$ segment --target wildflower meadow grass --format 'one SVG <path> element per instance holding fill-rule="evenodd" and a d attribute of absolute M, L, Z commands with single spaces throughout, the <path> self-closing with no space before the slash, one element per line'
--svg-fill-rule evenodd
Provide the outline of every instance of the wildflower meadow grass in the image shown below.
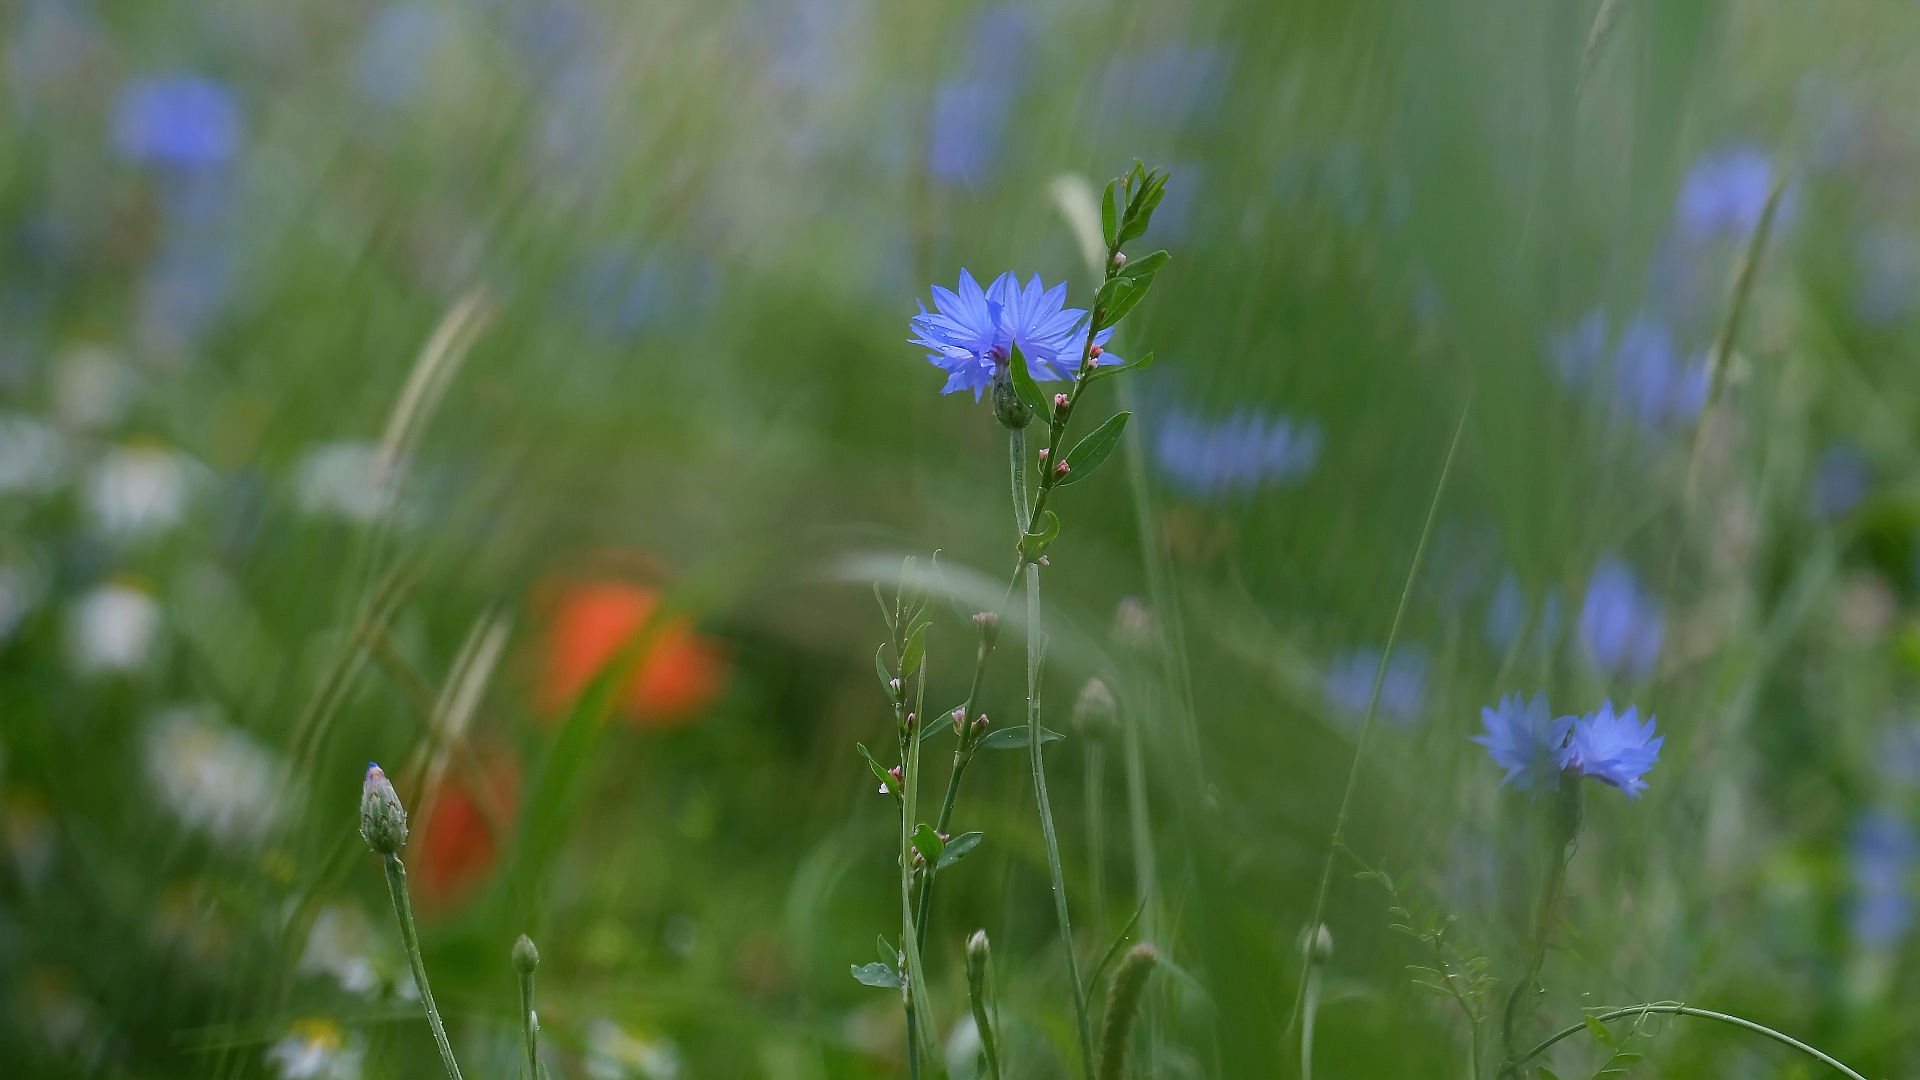
<path fill-rule="evenodd" d="M 1896 0 L 1166 0 L 663 0 L 21 1 L 0 9 L 0 1077 L 1093 1080 L 1907 1076 L 1920 1069 L 1915 901 L 1920 875 L 1920 124 L 1911 108 L 1920 11 Z"/>

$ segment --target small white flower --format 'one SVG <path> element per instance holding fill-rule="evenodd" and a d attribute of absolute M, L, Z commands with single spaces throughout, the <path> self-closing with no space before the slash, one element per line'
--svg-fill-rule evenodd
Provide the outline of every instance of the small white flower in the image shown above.
<path fill-rule="evenodd" d="M 160 629 L 162 619 L 160 607 L 147 592 L 126 585 L 110 584 L 95 589 L 74 607 L 69 626 L 69 646 L 73 665 L 82 674 L 106 671 L 134 671 L 144 666 Z"/>
<path fill-rule="evenodd" d="M 305 948 L 296 968 L 297 973 L 331 976 L 344 991 L 365 997 L 377 996 L 383 982 L 373 957 L 380 945 L 376 932 L 361 908 L 346 904 L 331 904 L 320 911 L 310 930 Z M 411 976 L 408 972 L 407 987 L 412 988 Z"/>
<path fill-rule="evenodd" d="M 64 480 L 68 455 L 66 440 L 56 427 L 36 417 L 17 415 L 0 416 L 0 492 L 25 494 L 46 492 L 57 488 Z"/>
<path fill-rule="evenodd" d="M 591 1022 L 587 1028 L 586 1072 L 597 1080 L 677 1080 L 681 1068 L 678 1050 L 670 1040 L 649 1040 L 635 1036 L 606 1017 Z"/>
<path fill-rule="evenodd" d="M 98 346 L 82 346 L 58 361 L 53 377 L 53 395 L 57 412 L 64 423 L 74 429 L 94 431 L 110 428 L 124 419 L 138 392 L 139 376 L 111 350 Z"/>
<path fill-rule="evenodd" d="M 115 535 L 134 536 L 158 533 L 177 524 L 185 513 L 190 476 L 187 463 L 178 452 L 155 446 L 135 446 L 110 449 L 97 463 L 85 482 L 85 503 L 92 516 L 104 531 Z"/>
<path fill-rule="evenodd" d="M 298 468 L 297 479 L 298 497 L 302 510 L 310 514 L 333 514 L 357 522 L 370 522 L 392 508 L 396 495 L 390 478 L 382 475 L 380 446 L 371 442 L 337 442 L 316 446 L 308 452 Z"/>
<path fill-rule="evenodd" d="M 358 1080 L 365 1051 L 364 1042 L 357 1034 L 350 1037 L 331 1019 L 309 1018 L 293 1022 L 287 1035 L 273 1044 L 266 1056 L 283 1080 Z"/>
<path fill-rule="evenodd" d="M 266 838 L 281 814 L 282 773 L 273 757 L 244 733 L 220 722 L 210 709 L 180 708 L 162 714 L 152 722 L 147 741 L 147 770 L 158 796 L 184 824 L 219 841 L 257 844 Z"/>

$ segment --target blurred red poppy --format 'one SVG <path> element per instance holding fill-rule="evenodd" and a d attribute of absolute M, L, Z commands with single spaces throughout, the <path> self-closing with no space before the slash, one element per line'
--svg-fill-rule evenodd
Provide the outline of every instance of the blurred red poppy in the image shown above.
<path fill-rule="evenodd" d="M 429 909 L 451 908 L 486 881 L 497 864 L 506 836 L 496 834 L 496 828 L 504 830 L 510 822 L 488 820 L 488 810 L 510 816 L 517 802 L 521 774 L 517 760 L 501 754 L 487 758 L 482 778 L 456 767 L 447 770 L 419 826 L 418 855 L 415 865 L 420 902 Z M 488 790 L 483 794 L 475 788 L 484 782 Z"/>
<path fill-rule="evenodd" d="M 567 586 L 552 609 L 538 699 L 543 713 L 552 720 L 561 717 L 590 682 L 652 618 L 661 600 L 657 591 L 620 580 L 598 580 Z M 726 659 L 720 644 L 698 633 L 685 617 L 670 617 L 656 627 L 637 665 L 627 678 L 618 700 L 620 711 L 635 725 L 653 728 L 671 728 L 692 719 L 713 702 L 725 679 Z"/>

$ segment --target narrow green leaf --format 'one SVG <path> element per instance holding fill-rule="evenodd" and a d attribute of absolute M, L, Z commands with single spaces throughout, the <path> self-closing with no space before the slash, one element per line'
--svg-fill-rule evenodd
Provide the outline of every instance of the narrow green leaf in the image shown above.
<path fill-rule="evenodd" d="M 1097 986 L 1100 976 L 1110 964 L 1126 941 L 1143 914 L 1148 900 L 1143 898 L 1088 977 L 1085 984 L 1090 993 Z"/>
<path fill-rule="evenodd" d="M 892 610 L 887 603 L 881 590 L 879 582 L 875 581 L 873 585 L 873 590 L 876 601 L 880 608 L 883 619 L 890 631 L 894 628 L 894 619 Z"/>
<path fill-rule="evenodd" d="M 863 965 L 851 965 L 851 972 L 854 978 L 862 984 L 873 987 L 899 990 L 902 985 L 900 978 L 894 969 L 877 961 Z"/>
<path fill-rule="evenodd" d="M 877 761 L 865 745 L 857 742 L 856 746 L 878 780 L 884 785 L 892 785 L 892 777 Z"/>
<path fill-rule="evenodd" d="M 1583 1015 L 1583 1022 L 1592 1034 L 1605 1045 L 1611 1048 L 1617 1048 L 1619 1044 L 1614 1035 L 1596 1018 L 1592 1014 Z"/>
<path fill-rule="evenodd" d="M 1029 745 L 1028 732 L 1025 725 L 1002 729 L 992 732 L 981 741 L 980 746 L 985 749 L 1011 749 L 1024 748 Z M 1041 740 L 1043 744 L 1064 739 L 1063 735 L 1043 727 L 1041 731 Z"/>
<path fill-rule="evenodd" d="M 875 659 L 877 675 L 884 692 L 886 692 L 890 700 L 897 700 L 891 685 L 894 677 L 888 669 L 885 660 L 887 645 L 883 642 L 877 650 Z"/>
<path fill-rule="evenodd" d="M 912 839 L 913 845 L 928 863 L 936 864 L 942 853 L 945 845 L 931 825 L 923 823 L 916 828 Z"/>
<path fill-rule="evenodd" d="M 962 705 L 957 705 L 940 713 L 931 714 L 932 719 L 939 722 L 929 722 L 921 724 L 920 741 L 923 743 L 936 736 L 943 733 L 952 733 L 954 729 L 951 720 L 951 714 Z"/>
<path fill-rule="evenodd" d="M 907 643 L 902 663 L 901 676 L 903 680 L 914 673 L 924 658 L 925 653 L 928 624 L 922 621 L 912 632 Z"/>
<path fill-rule="evenodd" d="M 1170 254 L 1164 250 L 1157 250 L 1145 256 L 1130 260 L 1119 271 L 1120 275 L 1127 278 L 1137 278 L 1150 276 L 1154 274 L 1170 260 Z"/>
<path fill-rule="evenodd" d="M 884 934 L 879 934 L 876 941 L 878 951 L 881 958 L 891 966 L 897 968 L 901 956 Z"/>
<path fill-rule="evenodd" d="M 1060 522 L 1054 511 L 1043 511 L 1044 518 L 1038 531 L 1024 534 L 1020 542 L 1020 552 L 1029 559 L 1036 558 L 1057 539 L 1060 529 Z M 1069 472 L 1068 476 L 1060 480 L 1061 484 L 1071 482 L 1073 473 Z"/>
<path fill-rule="evenodd" d="M 1116 179 L 1109 182 L 1105 189 L 1102 206 L 1102 223 L 1103 237 L 1110 250 L 1116 242 L 1118 223 L 1118 210 L 1116 200 Z"/>
<path fill-rule="evenodd" d="M 1555 1073 L 1545 1066 L 1541 1066 L 1537 1068 L 1538 1075 L 1545 1080 L 1561 1080 Z"/>
<path fill-rule="evenodd" d="M 1043 423 L 1050 423 L 1053 413 L 1049 400 L 1039 388 L 1030 371 L 1028 362 L 1018 344 L 1011 345 L 1011 375 L 1017 397 L 1034 412 L 1037 420 Z"/>
<path fill-rule="evenodd" d="M 944 848 L 935 865 L 935 870 L 943 870 L 957 862 L 981 843 L 984 834 L 976 830 L 956 835 L 945 844 Z"/>
<path fill-rule="evenodd" d="M 1115 278 L 1110 284 L 1124 284 L 1126 288 L 1115 293 L 1111 303 L 1105 306 L 1101 313 L 1099 328 L 1104 329 L 1115 325 L 1146 297 L 1155 276 L 1150 274 L 1137 278 Z"/>
<path fill-rule="evenodd" d="M 1129 412 L 1120 412 L 1111 417 L 1072 448 L 1065 458 L 1070 470 L 1057 482 L 1056 487 L 1071 484 L 1084 479 L 1106 460 L 1118 443 L 1130 416 Z"/>

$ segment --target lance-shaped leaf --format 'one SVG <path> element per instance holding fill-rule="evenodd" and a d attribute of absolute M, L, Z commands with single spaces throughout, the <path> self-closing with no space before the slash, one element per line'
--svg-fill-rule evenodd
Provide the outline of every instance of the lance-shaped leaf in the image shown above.
<path fill-rule="evenodd" d="M 1118 443 L 1130 416 L 1129 412 L 1120 412 L 1113 416 L 1074 446 L 1065 459 L 1070 469 L 1055 485 L 1060 486 L 1077 482 L 1093 472 L 1107 458 Z"/>
<path fill-rule="evenodd" d="M 916 829 L 912 838 L 913 846 L 929 864 L 936 863 L 944 850 L 944 843 L 930 824 L 921 823 Z"/>
<path fill-rule="evenodd" d="M 922 622 L 917 625 L 908 639 L 902 663 L 901 675 L 903 679 L 913 674 L 924 658 L 925 654 L 928 623 Z"/>
<path fill-rule="evenodd" d="M 946 842 L 942 853 L 936 863 L 935 870 L 942 870 L 954 864 L 979 845 L 984 835 L 978 831 L 970 831 L 953 837 Z"/>
<path fill-rule="evenodd" d="M 1038 531 L 1027 533 L 1022 536 L 1019 547 L 1022 555 L 1030 559 L 1037 558 L 1058 536 L 1060 529 L 1060 521 L 1053 511 L 1043 511 L 1043 518 Z M 1070 482 L 1071 472 L 1059 482 Z"/>
<path fill-rule="evenodd" d="M 1044 422 L 1051 421 L 1053 411 L 1048 399 L 1040 389 L 1032 376 L 1027 360 L 1016 341 L 1011 347 L 1011 376 L 1017 397 L 1035 414 L 1036 418 Z"/>
<path fill-rule="evenodd" d="M 1093 372 L 1086 377 L 1085 382 L 1089 384 L 1114 375 L 1141 370 L 1151 365 L 1154 359 L 1154 354 L 1150 352 L 1134 362 L 1122 365 L 1113 365 L 1096 368 Z"/>
<path fill-rule="evenodd" d="M 864 965 L 851 965 L 851 971 L 854 978 L 863 984 L 874 987 L 898 990 L 903 985 L 895 969 L 881 962 L 872 962 Z"/>
<path fill-rule="evenodd" d="M 1116 200 L 1116 189 L 1117 179 L 1109 181 L 1105 189 L 1102 204 L 1102 232 L 1105 243 L 1110 249 L 1116 244 L 1118 225 L 1118 208 Z"/>
<path fill-rule="evenodd" d="M 868 764 L 873 773 L 883 786 L 891 786 L 893 777 L 877 762 L 865 744 L 856 742 L 857 749 Z"/>
<path fill-rule="evenodd" d="M 1158 250 L 1146 255 L 1129 261 L 1117 271 L 1119 276 L 1133 279 L 1150 278 L 1170 260 L 1170 254 L 1164 250 Z"/>
<path fill-rule="evenodd" d="M 1024 726 L 1016 726 L 993 731 L 981 741 L 980 746 L 986 749 L 1015 749 L 1029 746 L 1028 729 Z M 1063 735 L 1042 727 L 1040 737 L 1043 744 L 1064 739 Z"/>

